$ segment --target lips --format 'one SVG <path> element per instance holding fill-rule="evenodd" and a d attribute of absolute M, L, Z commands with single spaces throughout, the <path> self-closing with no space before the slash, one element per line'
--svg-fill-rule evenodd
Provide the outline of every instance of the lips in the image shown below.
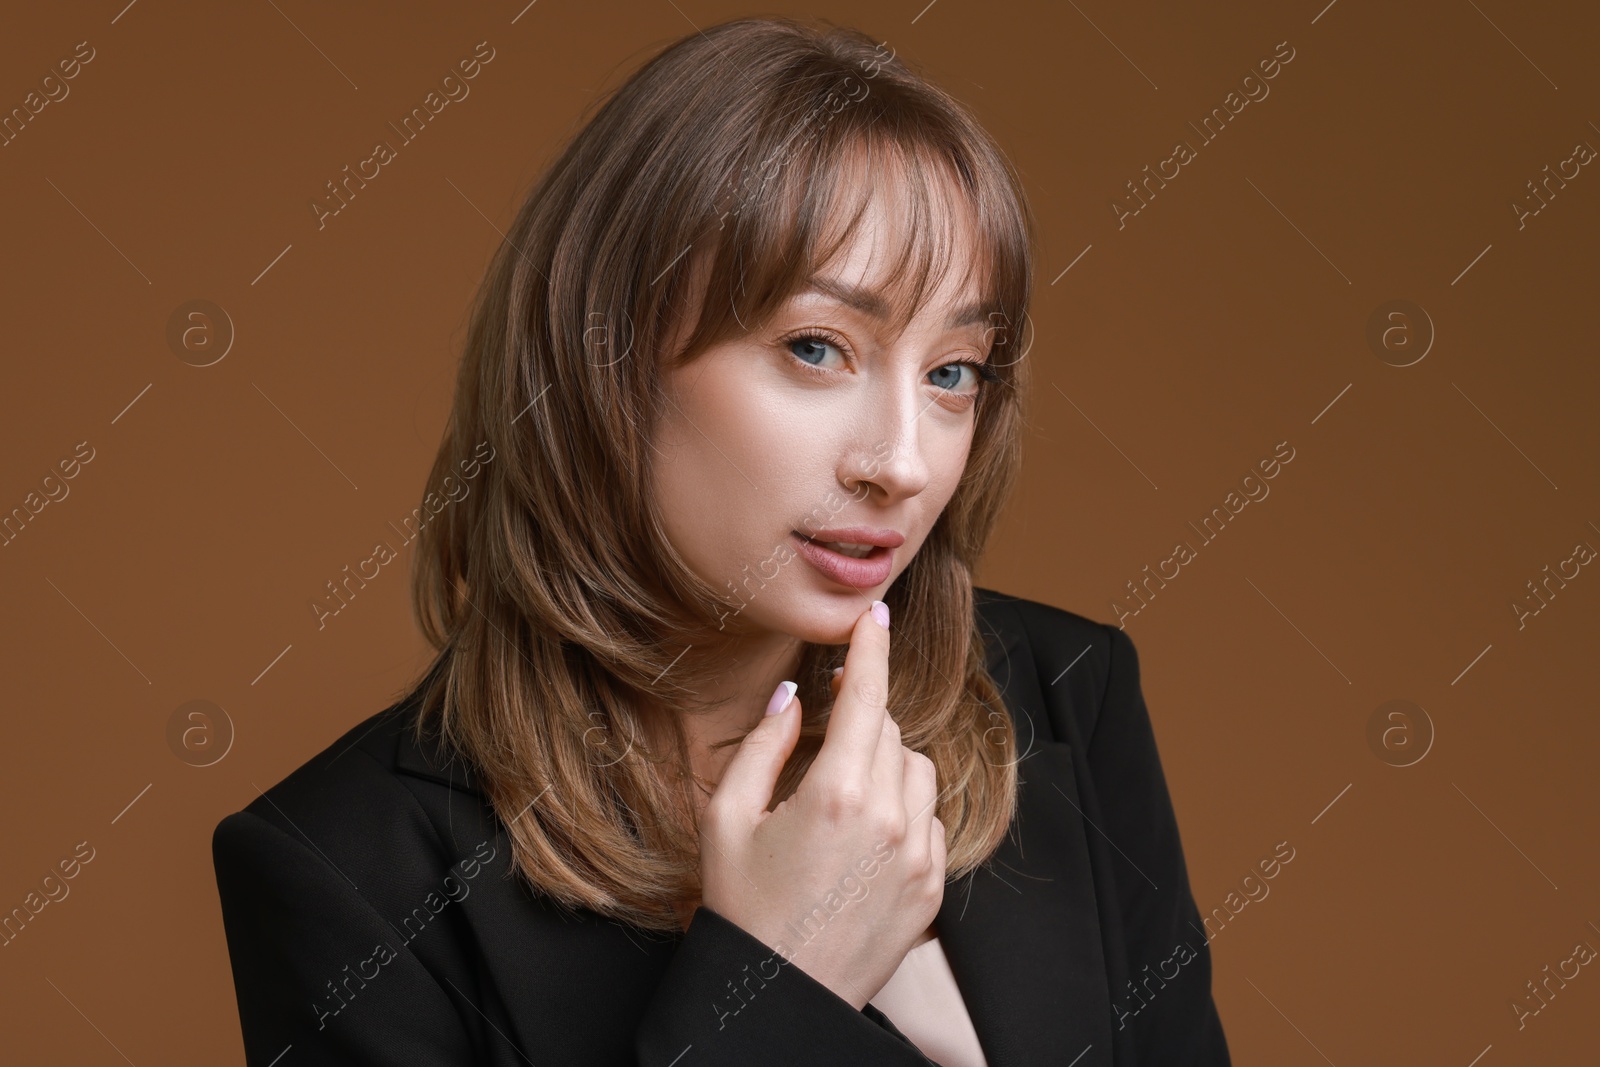
<path fill-rule="evenodd" d="M 795 531 L 791 533 L 798 553 L 824 576 L 839 584 L 856 589 L 868 589 L 884 584 L 892 571 L 894 551 L 904 542 L 904 537 L 895 531 L 854 527 L 846 529 L 822 530 L 810 537 Z M 867 554 L 859 558 L 829 547 L 825 542 L 872 546 Z"/>
<path fill-rule="evenodd" d="M 896 548 L 904 544 L 905 539 L 904 535 L 893 529 L 858 526 L 822 529 L 801 536 L 817 542 L 838 542 Z"/>

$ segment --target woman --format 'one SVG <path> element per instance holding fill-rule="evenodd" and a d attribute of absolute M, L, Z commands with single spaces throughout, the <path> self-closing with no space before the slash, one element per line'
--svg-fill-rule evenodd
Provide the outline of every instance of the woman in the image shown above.
<path fill-rule="evenodd" d="M 439 655 L 419 683 L 216 828 L 214 857 L 248 1058 L 252 1064 L 942 1064 L 1227 1064 L 1206 950 L 1129 640 L 1120 630 L 1048 605 L 973 588 L 971 577 L 1017 471 L 1026 367 L 1020 336 L 1032 275 L 1032 221 L 1013 169 L 967 111 L 860 33 L 778 19 L 747 19 L 692 34 L 657 56 L 606 101 L 529 194 L 482 286 L 433 483 L 452 500 L 420 533 L 414 589 L 420 623 Z"/>

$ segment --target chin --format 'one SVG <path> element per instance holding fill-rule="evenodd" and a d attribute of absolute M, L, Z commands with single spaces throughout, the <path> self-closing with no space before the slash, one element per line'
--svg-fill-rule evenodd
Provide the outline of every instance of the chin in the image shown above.
<path fill-rule="evenodd" d="M 798 591 L 776 609 L 772 618 L 760 620 L 760 624 L 810 643 L 837 645 L 848 644 L 856 622 L 873 600 L 882 598 L 892 581 L 878 589 L 815 588 Z"/>

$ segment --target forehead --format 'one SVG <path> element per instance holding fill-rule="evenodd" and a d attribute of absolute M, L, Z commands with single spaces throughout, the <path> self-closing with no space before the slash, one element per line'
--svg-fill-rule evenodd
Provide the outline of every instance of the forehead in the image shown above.
<path fill-rule="evenodd" d="M 912 321 L 922 321 L 931 326 L 941 325 L 947 330 L 989 323 L 990 305 L 970 282 L 956 291 L 956 286 L 948 281 L 918 308 Z M 798 304 L 826 299 L 841 304 L 874 319 L 886 322 L 893 318 L 891 307 L 881 288 L 819 272 L 791 299 Z"/>
<path fill-rule="evenodd" d="M 751 335 L 781 312 L 818 312 L 847 306 L 862 310 L 874 333 L 887 340 L 909 330 L 934 336 L 951 322 L 1006 322 L 1026 301 L 1029 259 L 1028 222 L 1002 178 L 966 157 L 951 156 L 942 145 L 901 142 L 879 132 L 815 156 L 790 158 L 766 180 L 755 183 L 717 239 L 682 257 L 686 267 L 662 304 L 663 352 L 671 365 L 685 365 L 710 346 Z"/>
<path fill-rule="evenodd" d="M 823 248 L 837 242 L 837 246 L 790 298 L 801 303 L 836 301 L 871 317 L 888 321 L 912 313 L 908 320 L 951 329 L 987 322 L 990 309 L 983 292 L 984 264 L 970 205 L 944 182 L 934 182 L 923 200 L 934 208 L 937 226 L 919 228 L 915 213 L 899 180 L 874 183 L 864 202 L 833 212 Z M 921 258 L 927 274 L 919 294 L 910 261 Z"/>

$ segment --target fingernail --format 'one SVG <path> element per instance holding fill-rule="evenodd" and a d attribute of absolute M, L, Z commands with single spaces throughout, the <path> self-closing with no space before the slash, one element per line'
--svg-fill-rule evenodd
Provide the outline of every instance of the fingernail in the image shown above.
<path fill-rule="evenodd" d="M 797 683 L 787 680 L 780 683 L 769 702 L 766 712 L 768 716 L 780 713 L 788 704 L 797 690 Z"/>
<path fill-rule="evenodd" d="M 871 605 L 871 612 L 875 620 L 879 622 L 887 631 L 890 626 L 890 614 L 889 609 L 886 603 L 880 600 L 874 600 Z"/>
<path fill-rule="evenodd" d="M 841 667 L 837 667 L 832 670 L 832 676 L 835 678 L 839 677 L 842 674 L 843 668 L 841 665 Z"/>

